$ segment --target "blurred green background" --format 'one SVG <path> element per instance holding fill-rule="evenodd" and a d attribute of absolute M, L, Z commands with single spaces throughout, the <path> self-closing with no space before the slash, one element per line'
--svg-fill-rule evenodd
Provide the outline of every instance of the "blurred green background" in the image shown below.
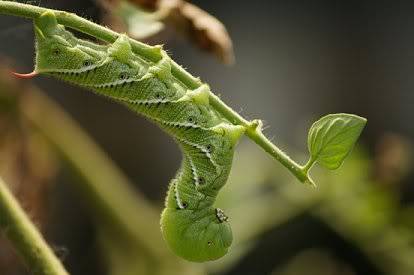
<path fill-rule="evenodd" d="M 161 238 L 158 221 L 168 183 L 179 166 L 181 157 L 178 148 L 170 138 L 154 125 L 117 104 L 54 79 L 40 77 L 30 81 L 18 81 L 9 77 L 8 68 L 26 72 L 32 71 L 34 46 L 31 21 L 0 15 L 0 172 L 72 275 L 195 274 L 348 275 L 414 275 L 414 173 L 412 160 L 414 128 L 411 120 L 414 106 L 413 50 L 414 46 L 414 1 L 237 1 L 190 1 L 216 17 L 225 25 L 232 40 L 236 62 L 231 66 L 224 66 L 211 54 L 201 50 L 166 21 L 164 29 L 147 40 L 150 44 L 162 43 L 174 60 L 207 83 L 231 106 L 248 119 L 261 118 L 268 127 L 264 133 L 298 160 L 306 161 L 306 135 L 312 121 L 327 113 L 354 113 L 368 118 L 368 124 L 353 152 L 337 172 L 315 169 L 312 174 L 318 185 L 317 189 L 301 185 L 282 167 L 245 137 L 238 146 L 230 179 L 218 198 L 217 205 L 229 214 L 235 239 L 230 253 L 220 260 L 204 264 L 192 264 L 179 259 L 170 253 Z M 70 11 L 102 23 L 102 1 L 43 1 L 29 2 L 41 6 Z M 0 274 L 13 275 L 30 274 L 16 257 L 6 240 L 0 239 Z M 144 19 L 139 26 L 149 27 Z"/>

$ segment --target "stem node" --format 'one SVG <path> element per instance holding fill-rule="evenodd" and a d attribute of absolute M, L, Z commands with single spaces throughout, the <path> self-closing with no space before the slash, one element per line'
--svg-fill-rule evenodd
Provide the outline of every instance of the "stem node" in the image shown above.
<path fill-rule="evenodd" d="M 261 132 L 262 130 L 263 123 L 262 120 L 258 119 L 255 119 L 249 122 L 248 123 L 246 127 L 247 129 L 247 131 L 254 132 Z"/>

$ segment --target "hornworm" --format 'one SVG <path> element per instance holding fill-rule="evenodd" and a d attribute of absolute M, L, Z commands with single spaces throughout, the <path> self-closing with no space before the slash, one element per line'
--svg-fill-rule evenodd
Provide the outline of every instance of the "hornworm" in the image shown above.
<path fill-rule="evenodd" d="M 159 62 L 154 63 L 133 52 L 128 38 L 121 34 L 114 43 L 109 45 L 101 45 L 78 38 L 58 23 L 53 12 L 46 12 L 34 20 L 36 43 L 36 62 L 34 72 L 29 74 L 15 74 L 21 77 L 32 77 L 38 74 L 46 74 L 89 89 L 123 104 L 154 122 L 175 139 L 183 152 L 183 160 L 177 175 L 170 183 L 164 209 L 161 216 L 161 228 L 164 239 L 172 250 L 178 255 L 188 260 L 200 262 L 217 259 L 226 254 L 232 241 L 232 233 L 227 217 L 222 210 L 213 206 L 218 192 L 226 182 L 231 168 L 234 149 L 245 128 L 239 125 L 233 125 L 209 104 L 210 89 L 205 83 L 195 90 L 190 90 L 171 75 L 171 60 L 160 46 L 153 49 L 163 56 Z"/>

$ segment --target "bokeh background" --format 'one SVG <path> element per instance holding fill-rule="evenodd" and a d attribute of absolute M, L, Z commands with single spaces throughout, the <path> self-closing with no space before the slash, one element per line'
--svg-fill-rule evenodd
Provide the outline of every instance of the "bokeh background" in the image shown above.
<path fill-rule="evenodd" d="M 333 172 L 316 168 L 313 173 L 319 187 L 314 189 L 298 184 L 289 173 L 245 137 L 239 144 L 231 177 L 218 199 L 218 204 L 229 214 L 234 230 L 235 243 L 229 255 L 218 261 L 201 265 L 184 262 L 169 254 L 158 232 L 146 232 L 150 227 L 137 223 L 130 236 L 116 226 L 117 218 L 106 219 L 99 199 L 86 187 L 89 173 L 96 178 L 110 170 L 95 163 L 96 147 L 105 153 L 105 165 L 109 163 L 133 191 L 129 193 L 138 200 L 137 212 L 125 209 L 121 218 L 134 225 L 134 220 L 145 221 L 146 206 L 151 207 L 151 219 L 160 213 L 168 183 L 179 166 L 181 157 L 178 148 L 170 138 L 154 125 L 117 104 L 73 86 L 44 77 L 22 83 L 8 77 L 6 67 L 27 73 L 32 69 L 34 48 L 32 25 L 28 20 L 0 15 L 0 48 L 2 72 L 0 79 L 0 162 L 0 174 L 11 186 L 70 272 L 75 275 L 98 274 L 255 274 L 288 275 L 414 274 L 414 173 L 412 160 L 414 129 L 412 121 L 414 105 L 414 35 L 414 1 L 286 1 L 272 0 L 250 1 L 198 1 L 190 2 L 213 15 L 225 25 L 232 40 L 236 62 L 231 66 L 223 65 L 213 54 L 200 50 L 192 41 L 169 26 L 146 41 L 163 44 L 173 59 L 210 85 L 222 99 L 248 119 L 261 118 L 267 127 L 265 133 L 298 160 L 305 162 L 307 131 L 313 121 L 324 114 L 344 112 L 357 114 L 368 119 L 368 124 L 352 154 L 340 170 Z M 78 165 L 91 164 L 87 172 L 82 172 L 71 158 L 42 126 L 41 115 L 45 124 L 61 115 L 74 119 L 61 124 L 62 135 L 79 131 L 90 136 L 93 146 L 84 145 L 84 137 L 69 139 L 74 147 L 80 144 Z M 103 9 L 99 1 L 71 0 L 49 1 L 41 0 L 28 3 L 73 12 L 101 23 Z M 10 275 L 30 274 L 16 257 L 6 240 L 0 242 L 0 273 Z M 142 242 L 143 235 L 160 248 L 150 252 Z M 21 111 L 24 107 L 42 109 L 43 113 Z M 39 94 L 41 99 L 26 98 L 23 92 Z M 118 182 L 111 182 L 106 188 L 116 193 Z M 71 129 L 69 125 L 78 124 L 79 128 Z M 123 200 L 112 203 L 115 208 Z"/>

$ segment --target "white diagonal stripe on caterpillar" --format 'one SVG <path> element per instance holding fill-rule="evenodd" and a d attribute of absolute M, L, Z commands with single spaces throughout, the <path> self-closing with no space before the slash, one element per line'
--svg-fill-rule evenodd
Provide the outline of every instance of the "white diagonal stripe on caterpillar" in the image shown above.
<path fill-rule="evenodd" d="M 186 154 L 186 156 L 189 161 L 191 168 L 191 169 L 193 176 L 194 183 L 196 186 L 197 188 L 199 185 L 198 176 L 196 168 L 193 162 L 191 156 L 190 158 L 189 154 Z"/>
<path fill-rule="evenodd" d="M 141 105 L 150 104 L 161 104 L 172 103 L 176 103 L 179 101 L 177 100 L 156 99 L 146 100 L 132 100 L 125 98 L 121 98 L 113 96 L 107 95 L 109 97 L 115 100 L 116 100 L 131 104 L 137 104 Z M 189 122 L 175 122 L 167 121 L 148 115 L 149 116 L 154 120 L 166 125 L 174 127 L 179 127 L 186 128 L 190 127 L 194 129 L 199 129 L 207 131 L 213 131 L 212 128 L 203 127 L 193 123 Z"/>
<path fill-rule="evenodd" d="M 112 97 L 116 100 L 122 101 L 131 104 L 136 104 L 140 105 L 151 104 L 161 104 L 172 103 L 176 102 L 174 100 L 164 99 L 157 99 L 139 100 L 131 100 L 127 98 L 122 98 Z"/>
<path fill-rule="evenodd" d="M 219 166 L 213 159 L 210 152 L 204 147 L 198 144 L 191 142 L 190 142 L 186 140 L 181 138 L 175 137 L 178 140 L 188 145 L 198 149 L 206 155 L 206 156 L 215 168 L 217 173 L 220 169 Z"/>
<path fill-rule="evenodd" d="M 138 79 L 130 76 L 128 78 L 122 79 L 118 79 L 114 81 L 110 82 L 103 83 L 97 84 L 87 84 L 83 85 L 86 87 L 97 88 L 103 88 L 116 86 L 121 85 L 125 83 L 130 83 L 144 81 L 142 80 L 148 79 L 148 77 L 146 73 L 145 75 L 139 78 Z M 141 73 L 139 72 L 136 74 L 138 75 Z"/>
<path fill-rule="evenodd" d="M 179 127 L 186 128 L 190 127 L 194 129 L 199 129 L 209 131 L 213 131 L 211 130 L 213 129 L 200 126 L 199 125 L 188 122 L 171 122 L 159 119 L 160 118 L 150 117 L 153 119 L 165 125 L 167 125 L 173 127 Z"/>
<path fill-rule="evenodd" d="M 184 205 L 181 200 L 180 197 L 178 189 L 178 185 L 177 182 L 174 182 L 174 187 L 173 187 L 174 189 L 175 197 L 177 204 L 180 209 L 185 209 Z"/>
<path fill-rule="evenodd" d="M 95 64 L 88 65 L 78 69 L 59 69 L 47 70 L 43 70 L 40 72 L 45 73 L 54 73 L 75 74 L 79 74 L 84 73 L 89 71 L 93 71 L 93 70 L 102 66 L 107 62 L 109 62 L 108 58 L 103 60 L 102 61 Z M 89 85 L 85 85 L 83 86 L 87 86 Z"/>

